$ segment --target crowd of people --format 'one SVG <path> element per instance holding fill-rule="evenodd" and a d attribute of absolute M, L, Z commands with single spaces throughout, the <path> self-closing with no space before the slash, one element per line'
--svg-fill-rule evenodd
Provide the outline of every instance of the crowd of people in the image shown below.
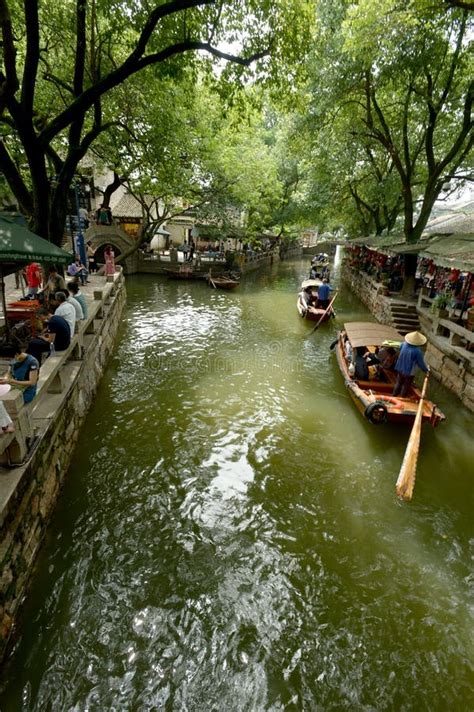
<path fill-rule="evenodd" d="M 12 358 L 7 371 L 0 379 L 0 396 L 9 392 L 12 387 L 21 388 L 24 404 L 30 403 L 36 395 L 39 374 L 42 361 L 49 356 L 68 350 L 76 330 L 76 324 L 88 317 L 87 299 L 80 288 L 88 282 L 89 273 L 97 267 L 89 260 L 87 268 L 80 259 L 76 254 L 74 261 L 67 268 L 68 283 L 55 266 L 51 266 L 46 277 L 39 263 L 30 263 L 23 272 L 28 288 L 28 298 L 38 300 L 39 304 L 36 315 L 37 334 L 33 332 L 25 340 L 20 341 L 4 350 L 4 355 L 8 355 Z M 14 425 L 3 404 L 0 400 L 0 427 L 3 432 L 13 432 Z M 114 252 L 109 244 L 104 250 L 105 275 L 115 274 Z"/>

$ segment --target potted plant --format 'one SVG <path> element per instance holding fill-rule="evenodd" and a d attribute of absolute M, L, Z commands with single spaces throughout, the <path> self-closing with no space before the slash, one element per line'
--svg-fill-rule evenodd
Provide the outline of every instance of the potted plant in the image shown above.
<path fill-rule="evenodd" d="M 449 301 L 450 301 L 448 295 L 443 294 L 436 295 L 431 304 L 431 312 L 439 318 L 444 318 L 449 314 L 447 309 Z"/>

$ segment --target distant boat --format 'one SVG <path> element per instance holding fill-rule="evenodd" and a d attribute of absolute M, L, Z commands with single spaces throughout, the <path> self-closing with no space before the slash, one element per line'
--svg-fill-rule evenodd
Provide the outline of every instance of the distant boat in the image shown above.
<path fill-rule="evenodd" d="M 317 301 L 317 295 L 313 295 L 316 301 L 314 305 L 309 308 L 302 302 L 300 295 L 298 295 L 297 304 L 297 309 L 300 316 L 310 321 L 326 321 L 330 319 L 333 313 L 332 309 L 327 312 L 326 308 L 319 307 Z M 313 287 L 317 290 L 322 283 L 322 280 L 318 279 L 308 279 L 303 281 L 301 287 L 301 291 L 309 287 Z"/>
<path fill-rule="evenodd" d="M 228 290 L 236 288 L 240 284 L 240 280 L 234 276 L 226 275 L 212 276 L 210 271 L 206 276 L 209 285 L 214 288 L 224 289 L 228 289 Z"/>
<path fill-rule="evenodd" d="M 394 423 L 404 423 L 413 424 L 422 392 L 412 384 L 407 397 L 391 396 L 396 379 L 395 370 L 378 367 L 379 377 L 369 369 L 369 380 L 356 380 L 349 370 L 350 362 L 346 354 L 346 342 L 348 341 L 354 354 L 359 346 L 374 353 L 376 348 L 388 343 L 401 344 L 405 338 L 392 327 L 374 322 L 353 322 L 344 324 L 344 329 L 339 334 L 335 344 L 337 361 L 351 397 L 359 411 L 373 424 Z M 422 421 L 428 421 L 434 427 L 446 417 L 434 403 L 424 398 L 422 416 Z"/>

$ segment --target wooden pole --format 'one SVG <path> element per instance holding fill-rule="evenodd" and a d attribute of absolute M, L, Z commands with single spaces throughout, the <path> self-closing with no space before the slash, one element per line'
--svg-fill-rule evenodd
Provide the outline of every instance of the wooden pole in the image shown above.
<path fill-rule="evenodd" d="M 312 330 L 307 336 L 309 336 L 313 334 L 319 327 L 323 320 L 325 316 L 331 309 L 333 304 L 337 297 L 338 293 L 337 291 L 326 309 L 315 326 Z"/>
<path fill-rule="evenodd" d="M 209 275 L 208 273 L 209 280 L 212 286 L 216 289 L 217 289 L 216 285 L 213 280 L 211 274 L 211 267 L 209 270 Z"/>
<path fill-rule="evenodd" d="M 417 412 L 415 418 L 396 485 L 396 491 L 398 496 L 406 501 L 411 501 L 415 482 L 417 462 L 420 444 L 423 407 L 430 372 L 428 371 L 425 377 Z"/>

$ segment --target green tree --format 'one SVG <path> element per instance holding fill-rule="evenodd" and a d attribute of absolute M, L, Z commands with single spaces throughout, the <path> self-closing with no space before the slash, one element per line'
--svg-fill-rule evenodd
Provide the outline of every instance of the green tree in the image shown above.
<path fill-rule="evenodd" d="M 423 232 L 435 202 L 447 181 L 471 179 L 473 134 L 472 107 L 474 91 L 472 54 L 468 44 L 469 18 L 467 11 L 439 6 L 429 0 L 412 0 L 402 5 L 392 0 L 375 3 L 370 0 L 361 0 L 356 4 L 322 2 L 320 6 L 320 32 L 312 65 L 311 113 L 314 133 L 325 134 L 328 124 L 333 126 L 341 164 L 352 166 L 353 179 L 345 185 L 353 194 L 355 209 L 370 214 L 376 208 L 384 218 L 381 223 L 373 213 L 371 219 L 377 232 L 377 224 L 389 227 L 402 200 L 403 227 L 407 240 L 416 241 Z M 398 182 L 398 191 L 392 182 L 395 174 Z"/>
<path fill-rule="evenodd" d="M 79 164 L 99 136 L 115 124 L 113 91 L 146 69 L 158 92 L 161 80 L 166 77 L 179 78 L 184 69 L 205 63 L 202 53 L 219 61 L 232 62 L 235 68 L 224 73 L 228 82 L 243 77 L 249 65 L 255 62 L 254 77 L 270 76 L 271 66 L 266 59 L 270 48 L 278 59 L 286 48 L 296 46 L 297 18 L 304 17 L 306 4 L 301 0 L 222 2 L 215 0 L 172 0 L 162 3 L 137 2 L 130 6 L 110 0 L 60 0 L 55 4 L 32 0 L 23 5 L 17 0 L 0 0 L 0 24 L 2 35 L 2 63 L 0 67 L 0 167 L 23 212 L 31 218 L 31 226 L 35 231 L 57 243 L 61 240 L 65 218 L 68 191 Z M 226 41 L 239 47 L 234 55 L 220 48 Z"/>

